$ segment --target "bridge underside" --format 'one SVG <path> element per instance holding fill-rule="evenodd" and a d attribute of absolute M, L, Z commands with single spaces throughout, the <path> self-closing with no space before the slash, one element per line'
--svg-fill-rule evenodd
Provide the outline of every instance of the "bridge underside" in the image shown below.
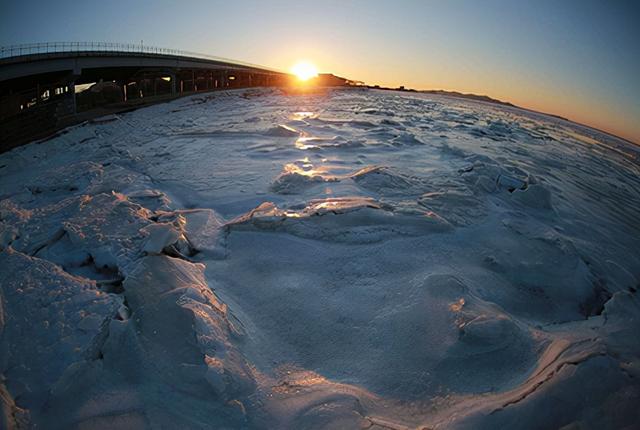
<path fill-rule="evenodd" d="M 279 72 L 206 60 L 145 56 L 122 56 L 88 55 L 65 58 L 58 54 L 16 61 L 0 60 L 0 152 L 38 138 L 46 137 L 61 128 L 82 120 L 110 112 L 116 112 L 136 106 L 159 102 L 194 93 L 224 89 L 266 86 L 284 86 L 289 82 L 290 76 Z"/>

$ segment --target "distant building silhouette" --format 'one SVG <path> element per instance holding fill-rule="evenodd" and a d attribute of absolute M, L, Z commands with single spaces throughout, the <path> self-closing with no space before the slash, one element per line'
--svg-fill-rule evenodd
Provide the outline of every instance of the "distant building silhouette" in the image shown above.
<path fill-rule="evenodd" d="M 321 73 L 321 74 L 309 81 L 314 85 L 321 86 L 362 86 L 363 82 L 359 81 L 351 80 L 328 73 Z"/>

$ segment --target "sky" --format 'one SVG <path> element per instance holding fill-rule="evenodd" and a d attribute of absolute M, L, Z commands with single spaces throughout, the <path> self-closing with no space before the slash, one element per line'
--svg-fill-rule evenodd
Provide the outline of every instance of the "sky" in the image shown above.
<path fill-rule="evenodd" d="M 299 60 L 309 60 L 322 71 L 373 84 L 421 89 L 441 89 L 483 94 L 536 110 L 560 115 L 640 143 L 640 1 L 540 0 L 523 2 L 490 0 L 478 1 L 377 0 L 256 1 L 252 0 L 136 1 L 0 0 L 0 45 L 53 41 L 99 41 L 135 43 L 194 51 L 289 70 Z"/>

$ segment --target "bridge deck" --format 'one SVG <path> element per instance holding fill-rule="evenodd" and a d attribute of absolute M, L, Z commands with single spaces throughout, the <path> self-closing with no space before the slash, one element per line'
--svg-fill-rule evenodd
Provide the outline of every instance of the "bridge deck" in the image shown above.
<path fill-rule="evenodd" d="M 259 86 L 282 86 L 289 83 L 291 75 L 271 68 L 205 55 L 174 50 L 133 45 L 88 43 L 64 43 L 60 44 L 40 44 L 0 48 L 0 152 L 59 129 L 91 114 L 87 111 L 101 112 L 119 110 L 131 105 L 147 104 L 204 91 Z M 97 84 L 89 91 L 81 92 L 80 84 Z"/>

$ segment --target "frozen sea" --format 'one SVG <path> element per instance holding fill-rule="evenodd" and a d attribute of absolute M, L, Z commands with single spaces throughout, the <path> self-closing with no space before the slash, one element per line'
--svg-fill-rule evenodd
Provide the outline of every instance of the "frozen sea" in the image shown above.
<path fill-rule="evenodd" d="M 274 89 L 250 89 L 193 96 L 72 127 L 48 141 L 26 145 L 0 155 L 0 428 L 77 429 L 151 428 L 158 429 L 263 428 L 286 429 L 640 429 L 640 148 L 604 133 L 557 118 L 505 106 L 440 96 L 358 89 L 334 90 L 309 95 L 288 95 Z"/>

